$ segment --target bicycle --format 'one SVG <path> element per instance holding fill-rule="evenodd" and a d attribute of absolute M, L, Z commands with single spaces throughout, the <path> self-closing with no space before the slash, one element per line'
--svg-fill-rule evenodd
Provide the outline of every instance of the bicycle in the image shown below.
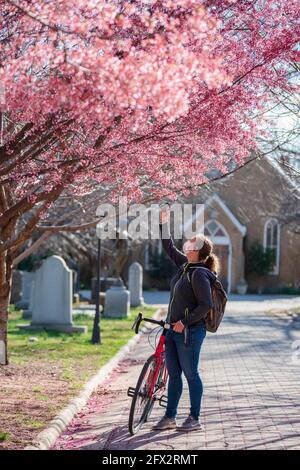
<path fill-rule="evenodd" d="M 153 354 L 148 358 L 143 367 L 137 382 L 136 387 L 129 387 L 127 391 L 127 396 L 132 397 L 132 401 L 129 416 L 128 428 L 131 435 L 136 434 L 144 423 L 148 421 L 154 405 L 155 401 L 158 401 L 159 405 L 163 407 L 167 407 L 167 397 L 163 394 L 167 386 L 168 374 L 165 363 L 165 337 L 167 330 L 172 326 L 164 320 L 156 320 L 143 317 L 140 312 L 132 326 L 132 327 L 138 335 L 140 325 L 142 321 L 156 324 L 163 328 L 163 330 L 157 345 Z"/>

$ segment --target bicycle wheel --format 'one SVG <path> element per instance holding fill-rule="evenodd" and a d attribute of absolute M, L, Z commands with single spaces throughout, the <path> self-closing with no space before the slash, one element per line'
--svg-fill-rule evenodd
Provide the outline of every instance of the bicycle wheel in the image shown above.
<path fill-rule="evenodd" d="M 153 397 L 149 397 L 149 392 L 152 381 L 156 368 L 156 359 L 154 355 L 151 355 L 148 359 L 144 365 L 136 385 L 134 396 L 133 395 L 129 416 L 129 431 L 131 435 L 133 435 L 138 432 L 138 431 L 149 415 L 149 411 L 151 412 L 153 407 L 154 401 Z"/>
<path fill-rule="evenodd" d="M 162 387 L 162 385 L 166 385 L 163 382 L 164 364 L 163 362 L 160 367 L 160 370 L 157 377 L 156 382 L 154 386 L 153 393 L 154 393 Z M 145 418 L 145 422 L 147 422 L 150 416 L 153 409 L 154 403 L 155 403 L 155 399 L 152 399 L 148 405 L 148 409 Z"/>

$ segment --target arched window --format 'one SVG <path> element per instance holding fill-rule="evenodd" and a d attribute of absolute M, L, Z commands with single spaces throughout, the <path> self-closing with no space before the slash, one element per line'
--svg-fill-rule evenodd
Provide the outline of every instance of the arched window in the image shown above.
<path fill-rule="evenodd" d="M 275 275 L 279 274 L 279 266 L 280 244 L 280 227 L 278 221 L 273 218 L 266 221 L 264 229 L 264 249 L 268 248 L 274 250 L 275 259 L 273 269 L 269 273 Z"/>
<path fill-rule="evenodd" d="M 210 220 L 205 224 L 204 233 L 207 236 L 215 243 L 223 243 L 228 244 L 228 237 L 223 228 L 216 220 Z"/>

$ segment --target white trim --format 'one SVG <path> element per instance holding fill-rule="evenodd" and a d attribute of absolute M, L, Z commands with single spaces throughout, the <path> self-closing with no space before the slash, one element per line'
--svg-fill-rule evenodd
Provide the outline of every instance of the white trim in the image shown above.
<path fill-rule="evenodd" d="M 209 197 L 207 201 L 199 208 L 193 216 L 188 222 L 184 224 L 184 231 L 186 231 L 187 227 L 191 227 L 190 226 L 195 219 L 204 211 L 204 205 L 206 209 L 212 202 L 216 202 L 220 207 L 226 215 L 237 228 L 239 230 L 243 237 L 245 236 L 247 231 L 247 227 L 239 222 L 238 220 L 232 212 L 226 205 L 218 195 L 219 194 L 215 193 L 213 195 Z"/>
<path fill-rule="evenodd" d="M 242 225 L 235 216 L 218 195 L 219 194 L 214 193 L 213 196 L 212 196 L 208 199 L 207 204 L 208 205 L 213 201 L 215 201 L 222 209 L 235 226 L 236 226 L 242 235 L 245 236 L 247 230 L 246 226 Z"/>
<path fill-rule="evenodd" d="M 225 234 L 225 237 L 219 237 L 209 236 L 209 239 L 216 245 L 228 245 L 229 249 L 228 259 L 227 276 L 228 284 L 227 288 L 227 292 L 230 293 L 231 292 L 232 280 L 232 246 L 231 239 L 227 231 L 223 225 L 218 221 L 215 219 L 210 219 L 205 223 L 205 227 L 209 225 L 209 223 L 213 221 L 222 229 Z"/>
<path fill-rule="evenodd" d="M 225 235 L 224 237 L 220 236 L 209 236 L 209 237 L 213 242 L 215 244 L 222 245 L 226 245 L 230 244 L 228 242 L 228 239 Z M 219 226 L 219 223 L 218 224 Z"/>
<path fill-rule="evenodd" d="M 277 225 L 277 235 L 276 256 L 276 263 L 274 266 L 273 270 L 269 272 L 269 275 L 279 275 L 280 257 L 280 225 L 277 219 L 273 217 L 271 217 L 265 221 L 264 227 L 263 240 L 263 246 L 265 250 L 267 246 L 267 229 L 268 225 L 272 222 L 275 222 Z"/>

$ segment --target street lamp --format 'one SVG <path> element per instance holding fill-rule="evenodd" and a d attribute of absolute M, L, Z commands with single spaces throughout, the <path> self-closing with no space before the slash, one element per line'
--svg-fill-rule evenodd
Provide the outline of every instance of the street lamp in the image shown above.
<path fill-rule="evenodd" d="M 92 344 L 102 344 L 101 340 L 100 317 L 100 283 L 101 261 L 101 236 L 102 226 L 99 222 L 96 227 L 96 233 L 98 241 L 97 245 L 97 262 L 96 285 L 96 304 L 94 322 L 93 327 L 92 340 Z"/>
<path fill-rule="evenodd" d="M 100 221 L 96 227 L 96 234 L 98 239 L 97 256 L 97 263 L 96 286 L 96 304 L 94 321 L 93 326 L 92 340 L 92 344 L 102 344 L 101 339 L 100 316 L 100 287 L 101 257 L 101 244 L 103 225 Z M 128 233 L 124 226 L 126 224 L 127 227 L 127 219 L 121 219 L 120 224 L 116 231 L 119 235 L 122 234 L 122 238 L 129 239 L 131 238 Z"/>

